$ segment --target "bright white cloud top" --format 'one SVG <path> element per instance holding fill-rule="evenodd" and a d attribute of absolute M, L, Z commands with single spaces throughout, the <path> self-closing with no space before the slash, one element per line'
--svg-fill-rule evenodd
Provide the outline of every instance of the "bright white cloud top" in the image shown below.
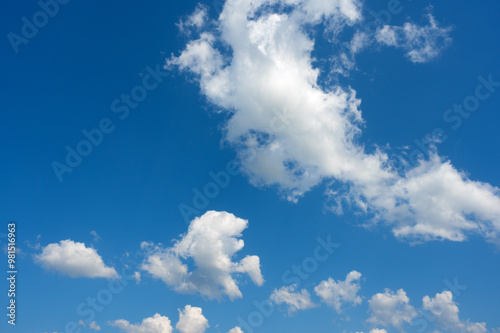
<path fill-rule="evenodd" d="M 114 268 L 105 265 L 102 258 L 95 249 L 86 247 L 84 243 L 76 242 L 69 240 L 63 240 L 58 243 L 52 243 L 43 248 L 42 253 L 35 256 L 35 261 L 40 263 L 46 269 L 56 271 L 74 278 L 82 277 L 91 278 L 117 278 L 118 274 Z"/>
<path fill-rule="evenodd" d="M 311 301 L 310 294 L 305 288 L 299 291 L 296 291 L 296 284 L 288 286 L 284 286 L 279 289 L 274 290 L 270 297 L 270 301 L 275 304 L 284 306 L 287 310 L 288 314 L 291 315 L 299 310 L 304 310 L 316 307 L 316 305 Z"/>
<path fill-rule="evenodd" d="M 384 293 L 375 294 L 368 302 L 371 315 L 367 322 L 377 325 L 388 326 L 392 326 L 401 330 L 405 323 L 410 323 L 417 315 L 417 313 L 413 306 L 410 305 L 410 300 L 403 289 L 399 289 L 396 294 L 390 290 L 386 289 Z"/>
<path fill-rule="evenodd" d="M 189 305 L 186 305 L 183 311 L 179 310 L 179 320 L 176 325 L 176 329 L 181 333 L 203 333 L 209 327 L 208 320 L 204 317 L 202 313 L 202 309 L 198 307 L 193 307 Z"/>
<path fill-rule="evenodd" d="M 142 247 L 146 252 L 146 257 L 141 268 L 170 286 L 176 291 L 182 293 L 198 293 L 211 299 L 226 295 L 232 300 L 243 296 L 233 275 L 246 273 L 256 285 L 261 286 L 264 280 L 260 270 L 260 260 L 258 256 L 247 256 L 238 262 L 232 261 L 236 253 L 244 247 L 244 241 L 240 239 L 242 231 L 248 227 L 248 221 L 236 217 L 232 214 L 225 212 L 209 211 L 202 216 L 194 219 L 190 224 L 187 233 L 170 248 L 163 248 L 159 245 L 143 243 Z M 186 262 L 190 257 L 193 261 L 195 268 L 191 272 Z"/>
<path fill-rule="evenodd" d="M 426 295 L 423 299 L 423 308 L 429 311 L 435 319 L 436 325 L 446 331 L 460 333 L 483 333 L 487 332 L 486 323 L 472 323 L 474 322 L 460 320 L 459 315 L 459 309 L 457 305 L 453 300 L 452 292 L 448 291 L 444 291 L 441 293 L 436 294 L 433 299 Z"/>
<path fill-rule="evenodd" d="M 345 281 L 336 281 L 331 278 L 322 282 L 314 288 L 315 293 L 320 297 L 323 302 L 333 308 L 339 313 L 341 312 L 341 308 L 344 303 L 350 303 L 354 305 L 358 305 L 362 303 L 362 299 L 358 294 L 361 288 L 360 283 L 361 273 L 352 270 L 346 277 Z"/>
<path fill-rule="evenodd" d="M 324 27 L 329 40 L 337 42 L 335 37 L 348 25 L 354 32 L 350 45 L 351 55 L 361 51 L 371 42 L 403 49 L 412 62 L 425 62 L 436 58 L 451 42 L 449 28 L 441 26 L 430 13 L 428 25 L 422 26 L 409 22 L 401 27 L 383 26 L 371 33 L 364 30 L 361 1 L 352 0 L 319 1 L 315 0 L 229 0 L 224 3 L 223 12 L 216 21 L 208 21 L 203 7 L 198 7 L 192 17 L 185 20 L 190 28 L 188 35 L 193 37 L 179 55 L 169 58 L 166 66 L 191 73 L 197 78 L 201 91 L 210 102 L 230 116 L 224 128 L 224 138 L 237 151 L 244 171 L 255 186 L 277 186 L 287 199 L 295 202 L 305 193 L 326 179 L 336 180 L 347 185 L 347 191 L 332 186 L 327 192 L 328 197 L 338 204 L 337 211 L 344 205 L 356 207 L 367 215 L 371 223 L 380 223 L 390 226 L 397 237 L 417 241 L 442 240 L 463 241 L 471 234 L 480 234 L 489 241 L 498 242 L 500 231 L 500 204 L 499 189 L 488 184 L 472 180 L 436 153 L 416 167 L 407 166 L 400 171 L 382 148 L 368 154 L 358 142 L 364 122 L 360 109 L 361 102 L 354 89 L 319 82 L 320 69 L 315 67 L 311 55 L 315 47 L 314 27 Z M 343 51 L 333 57 L 350 59 Z"/>
<path fill-rule="evenodd" d="M 170 319 L 157 313 L 154 316 L 146 318 L 139 324 L 132 324 L 128 321 L 123 319 L 112 321 L 107 324 L 118 328 L 127 333 L 172 333 L 173 330 Z"/>

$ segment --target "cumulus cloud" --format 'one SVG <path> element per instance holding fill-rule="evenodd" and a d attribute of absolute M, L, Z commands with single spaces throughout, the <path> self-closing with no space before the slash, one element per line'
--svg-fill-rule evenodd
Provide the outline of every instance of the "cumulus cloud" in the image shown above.
<path fill-rule="evenodd" d="M 240 239 L 242 231 L 248 227 L 248 221 L 236 217 L 232 214 L 225 212 L 208 211 L 203 216 L 196 218 L 190 223 L 187 233 L 171 247 L 167 248 L 145 242 L 141 243 L 141 247 L 146 253 L 146 257 L 140 269 L 149 272 L 153 277 L 158 278 L 178 292 L 185 293 L 198 293 L 209 298 L 219 298 L 223 295 L 227 295 L 231 300 L 242 297 L 235 275 L 242 274 L 247 274 L 256 285 L 261 286 L 264 281 L 260 269 L 260 260 L 258 256 L 252 255 L 247 256 L 238 262 L 233 262 L 234 255 L 244 247 L 244 241 Z M 191 259 L 196 268 L 190 272 L 187 259 Z"/>
<path fill-rule="evenodd" d="M 417 313 L 413 306 L 409 304 L 409 299 L 403 289 L 399 289 L 396 294 L 387 288 L 384 293 L 375 294 L 369 301 L 369 308 L 372 316 L 366 321 L 376 325 L 389 326 L 393 326 L 399 329 L 406 323 L 410 323 L 412 319 L 416 317 Z"/>
<path fill-rule="evenodd" d="M 179 320 L 176 325 L 176 329 L 181 333 L 203 333 L 209 327 L 208 320 L 204 317 L 202 313 L 202 309 L 198 307 L 193 307 L 189 305 L 186 305 L 183 311 L 179 310 Z"/>
<path fill-rule="evenodd" d="M 143 319 L 142 323 L 138 324 L 131 324 L 128 320 L 121 319 L 109 322 L 109 325 L 116 327 L 127 333 L 172 333 L 173 327 L 172 329 L 171 322 L 168 317 L 162 316 L 158 313 L 151 317 Z"/>
<path fill-rule="evenodd" d="M 74 278 L 80 277 L 95 278 L 116 278 L 118 275 L 115 269 L 104 264 L 103 260 L 95 249 L 86 247 L 84 243 L 76 242 L 69 240 L 63 240 L 58 243 L 53 243 L 44 247 L 41 254 L 35 255 L 35 261 L 41 264 L 44 268 L 56 271 Z"/>
<path fill-rule="evenodd" d="M 93 321 L 89 323 L 89 329 L 99 331 L 101 330 L 101 328 L 97 323 L 96 321 Z"/>
<path fill-rule="evenodd" d="M 378 29 L 376 33 L 376 40 L 385 45 L 404 49 L 408 58 L 415 63 L 425 63 L 437 57 L 446 48 L 451 44 L 451 39 L 449 35 L 451 31 L 451 27 L 441 27 L 432 15 L 428 13 L 427 17 L 429 21 L 428 25 L 422 26 L 408 22 L 401 26 L 392 26 L 386 25 Z"/>
<path fill-rule="evenodd" d="M 362 300 L 357 294 L 361 288 L 360 284 L 359 282 L 362 274 L 356 271 L 351 271 L 346 277 L 345 281 L 336 281 L 331 278 L 322 282 L 314 288 L 315 293 L 320 297 L 323 302 L 332 307 L 339 313 L 341 312 L 341 308 L 344 303 L 351 303 L 355 305 L 361 304 Z"/>
<path fill-rule="evenodd" d="M 287 310 L 289 315 L 293 314 L 299 310 L 304 310 L 312 308 L 316 306 L 311 300 L 309 292 L 305 288 L 300 291 L 296 291 L 296 284 L 288 286 L 284 286 L 279 289 L 274 290 L 270 297 L 270 301 L 278 305 L 284 305 Z"/>
<path fill-rule="evenodd" d="M 338 213 L 343 206 L 359 209 L 366 214 L 370 224 L 381 223 L 390 226 L 396 236 L 414 241 L 443 240 L 461 241 L 471 234 L 479 234 L 491 241 L 498 240 L 500 232 L 500 204 L 499 189 L 488 184 L 470 180 L 465 174 L 435 153 L 415 168 L 408 165 L 401 170 L 389 156 L 386 148 L 374 148 L 370 154 L 360 142 L 361 130 L 365 125 L 360 108 L 360 100 L 353 89 L 334 84 L 320 84 L 320 68 L 314 66 L 317 62 L 311 55 L 315 48 L 316 32 L 322 27 L 326 27 L 325 35 L 335 36 L 348 25 L 355 26 L 363 22 L 361 2 L 353 0 L 226 0 L 221 16 L 211 25 L 203 26 L 180 53 L 167 59 L 167 67 L 176 68 L 194 75 L 204 96 L 219 110 L 227 111 L 228 119 L 224 126 L 224 140 L 236 150 L 244 172 L 255 186 L 275 186 L 288 200 L 296 201 L 308 191 L 326 180 L 330 183 L 327 193 Z M 442 28 L 430 14 L 429 23 L 423 26 L 407 23 L 401 27 L 385 26 L 376 31 L 377 39 L 359 29 L 350 44 L 350 49 L 361 50 L 372 39 L 384 44 L 402 48 L 413 62 L 423 62 L 434 58 L 449 42 L 449 28 Z M 173 271 L 184 269 L 178 264 L 171 261 Z"/>
<path fill-rule="evenodd" d="M 184 19 L 182 19 L 176 24 L 181 33 L 189 34 L 190 29 L 194 28 L 199 29 L 205 25 L 208 18 L 208 7 L 202 4 L 200 2 L 193 13 Z"/>
<path fill-rule="evenodd" d="M 459 309 L 457 305 L 453 300 L 452 292 L 448 291 L 444 291 L 441 293 L 436 294 L 433 299 L 426 295 L 423 299 L 423 308 L 431 313 L 435 320 L 435 324 L 446 331 L 460 333 L 483 333 L 487 332 L 486 323 L 475 323 L 468 320 L 464 321 L 459 318 Z"/>
<path fill-rule="evenodd" d="M 243 331 L 240 327 L 237 326 L 233 328 L 227 333 L 244 333 Z"/>

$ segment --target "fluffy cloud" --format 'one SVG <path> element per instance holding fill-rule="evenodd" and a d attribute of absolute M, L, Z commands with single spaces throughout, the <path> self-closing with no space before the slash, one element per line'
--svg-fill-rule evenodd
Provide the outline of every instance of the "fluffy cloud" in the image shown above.
<path fill-rule="evenodd" d="M 288 200 L 296 201 L 305 193 L 325 180 L 335 180 L 327 191 L 328 197 L 337 205 L 334 209 L 340 213 L 342 206 L 356 207 L 366 213 L 371 224 L 382 223 L 390 226 L 396 236 L 414 241 L 424 241 L 440 239 L 459 241 L 466 239 L 469 234 L 479 234 L 491 241 L 498 240 L 500 232 L 500 200 L 498 188 L 472 180 L 436 154 L 415 168 L 408 165 L 401 170 L 384 149 L 378 148 L 369 154 L 359 142 L 364 121 L 359 107 L 361 102 L 353 89 L 333 84 L 321 85 L 319 81 L 320 69 L 314 66 L 311 54 L 314 50 L 317 28 L 326 27 L 326 35 L 335 36 L 348 25 L 355 26 L 363 21 L 360 1 L 351 0 L 227 0 L 220 16 L 213 24 L 204 26 L 180 54 L 167 59 L 167 67 L 175 67 L 195 75 L 204 96 L 220 110 L 224 110 L 229 115 L 224 127 L 224 138 L 237 152 L 243 169 L 252 184 L 259 186 L 276 186 Z M 370 39 L 404 49 L 413 62 L 423 62 L 434 58 L 449 42 L 449 29 L 440 27 L 429 14 L 429 24 L 424 26 L 408 23 L 401 27 L 381 27 L 374 38 L 359 29 L 351 44 L 350 49 L 361 50 Z M 185 269 L 176 262 L 170 260 L 173 271 Z"/>
<path fill-rule="evenodd" d="M 242 297 L 236 281 L 232 275 L 239 274 L 248 274 L 254 283 L 260 286 L 264 281 L 260 269 L 260 260 L 258 256 L 247 256 L 238 262 L 231 261 L 236 253 L 244 247 L 244 241 L 240 239 L 242 231 L 248 227 L 248 221 L 235 217 L 232 213 L 209 211 L 202 216 L 191 221 L 187 233 L 170 248 L 164 248 L 148 243 L 140 244 L 146 252 L 146 257 L 141 268 L 149 273 L 154 277 L 160 279 L 175 290 L 182 293 L 193 293 L 197 292 L 209 298 L 219 298 L 223 295 L 227 295 L 231 300 Z M 196 268 L 191 272 L 186 261 L 191 258 Z"/>
<path fill-rule="evenodd" d="M 208 17 L 208 9 L 206 6 L 199 3 L 195 11 L 184 20 L 180 20 L 177 26 L 180 31 L 184 33 L 188 33 L 189 29 L 194 28 L 200 29 L 206 22 Z"/>
<path fill-rule="evenodd" d="M 69 239 L 60 241 L 60 243 L 52 243 L 43 248 L 42 253 L 35 256 L 35 261 L 39 262 L 44 268 L 56 271 L 74 278 L 78 277 L 97 278 L 115 278 L 119 276 L 114 268 L 106 266 L 103 261 L 95 249 L 86 247 L 84 243 L 76 242 Z"/>
<path fill-rule="evenodd" d="M 240 327 L 237 326 L 233 328 L 227 333 L 244 333 L 243 331 Z"/>
<path fill-rule="evenodd" d="M 186 305 L 183 311 L 179 310 L 179 320 L 176 325 L 176 329 L 181 333 L 203 333 L 209 327 L 208 320 L 204 317 L 202 313 L 202 309 L 198 307 L 193 307 L 189 305 Z"/>
<path fill-rule="evenodd" d="M 101 330 L 101 328 L 97 323 L 96 321 L 93 321 L 89 323 L 89 329 L 99 331 Z"/>
<path fill-rule="evenodd" d="M 484 333 L 489 331 L 486 328 L 486 323 L 476 323 L 460 320 L 459 315 L 459 308 L 453 300 L 451 291 L 444 291 L 441 293 L 436 294 L 434 298 L 427 296 L 423 297 L 423 308 L 429 311 L 435 319 L 435 324 L 446 331 L 458 333 Z"/>
<path fill-rule="evenodd" d="M 172 329 L 171 322 L 168 317 L 162 316 L 160 314 L 156 314 L 152 317 L 146 318 L 139 324 L 132 324 L 128 321 L 123 319 L 116 320 L 108 323 L 109 325 L 114 326 L 118 328 L 127 333 L 172 333 L 173 327 Z"/>
<path fill-rule="evenodd" d="M 391 325 L 401 330 L 404 323 L 410 323 L 412 319 L 416 317 L 417 313 L 415 309 L 409 304 L 409 299 L 403 289 L 399 289 L 396 294 L 386 288 L 384 293 L 375 294 L 369 301 L 369 308 L 372 316 L 367 320 L 368 322 L 376 325 L 389 326 Z"/>
<path fill-rule="evenodd" d="M 405 23 L 402 27 L 385 25 L 377 30 L 376 35 L 376 40 L 381 43 L 386 45 L 404 49 L 408 58 L 415 63 L 422 63 L 427 62 L 435 58 L 446 48 L 451 44 L 451 39 L 449 35 L 452 29 L 448 27 L 440 27 L 432 15 L 428 14 L 429 25 L 421 26 L 409 22 Z"/>
<path fill-rule="evenodd" d="M 336 281 L 330 277 L 327 281 L 322 281 L 319 285 L 314 288 L 315 293 L 320 297 L 323 302 L 332 307 L 338 312 L 340 313 L 342 305 L 345 303 L 351 303 L 355 305 L 361 304 L 362 300 L 361 297 L 357 295 L 361 287 L 359 281 L 361 277 L 361 273 L 352 270 L 346 277 L 345 281 Z"/>
<path fill-rule="evenodd" d="M 316 306 L 311 300 L 309 292 L 303 288 L 300 292 L 296 292 L 296 284 L 288 286 L 284 286 L 279 289 L 275 289 L 270 297 L 270 301 L 276 304 L 280 305 L 284 305 L 287 309 L 289 316 L 299 310 L 304 310 L 312 308 Z"/>

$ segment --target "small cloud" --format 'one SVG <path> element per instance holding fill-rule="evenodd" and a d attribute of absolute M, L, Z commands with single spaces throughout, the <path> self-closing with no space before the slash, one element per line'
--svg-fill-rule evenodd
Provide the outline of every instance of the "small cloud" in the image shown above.
<path fill-rule="evenodd" d="M 278 305 L 282 304 L 286 306 L 289 315 L 293 314 L 299 310 L 304 310 L 316 307 L 316 306 L 311 300 L 309 292 L 305 289 L 303 289 L 299 292 L 296 292 L 296 286 L 298 285 L 294 284 L 289 286 L 284 286 L 279 289 L 275 289 L 270 297 L 270 301 Z"/>
<path fill-rule="evenodd" d="M 428 62 L 440 55 L 442 51 L 450 45 L 452 40 L 449 36 L 452 29 L 451 27 L 441 27 L 432 15 L 431 13 L 427 15 L 429 23 L 423 26 L 408 22 L 401 26 L 392 26 L 386 25 L 378 29 L 375 37 L 378 42 L 382 44 L 406 50 L 406 54 L 410 61 L 416 63 L 423 63 Z"/>
<path fill-rule="evenodd" d="M 198 307 L 193 307 L 190 305 L 186 305 L 183 311 L 179 309 L 179 320 L 176 326 L 177 330 L 182 333 L 203 333 L 209 327 L 208 320 L 204 317 L 202 313 L 202 309 Z"/>
<path fill-rule="evenodd" d="M 327 281 L 322 281 L 319 285 L 314 288 L 315 293 L 320 297 L 322 301 L 334 309 L 339 313 L 341 312 L 341 308 L 344 303 L 352 303 L 353 305 L 357 305 L 361 304 L 362 300 L 357 294 L 361 288 L 360 284 L 359 282 L 362 274 L 356 271 L 351 271 L 346 277 L 345 281 L 336 281 L 330 277 Z"/>
<path fill-rule="evenodd" d="M 139 284 L 141 280 L 141 276 L 140 272 L 136 271 L 133 276 L 136 282 L 136 284 Z"/>
<path fill-rule="evenodd" d="M 96 231 L 92 230 L 90 233 L 94 238 L 94 242 L 96 242 L 100 240 L 100 236 L 98 235 Z"/>
<path fill-rule="evenodd" d="M 95 249 L 86 247 L 84 243 L 76 242 L 69 239 L 60 241 L 60 243 L 53 243 L 48 245 L 43 249 L 41 254 L 35 255 L 35 262 L 39 263 L 46 269 L 53 270 L 74 278 L 80 277 L 95 278 L 115 278 L 119 276 L 114 268 L 106 266 L 100 256 Z"/>
<path fill-rule="evenodd" d="M 95 322 L 97 321 L 91 321 L 93 322 L 89 323 L 89 327 L 91 330 L 100 331 L 101 329 L 101 327 Z"/>
<path fill-rule="evenodd" d="M 157 313 L 152 317 L 144 318 L 141 324 L 132 324 L 128 321 L 124 319 L 121 319 L 108 322 L 108 325 L 116 327 L 127 333 L 172 333 L 173 328 L 172 328 L 170 319 Z"/>

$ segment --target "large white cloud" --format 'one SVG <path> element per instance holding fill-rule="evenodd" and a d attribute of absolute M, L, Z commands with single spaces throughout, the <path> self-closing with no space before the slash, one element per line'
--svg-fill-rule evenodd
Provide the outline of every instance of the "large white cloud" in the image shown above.
<path fill-rule="evenodd" d="M 157 313 L 152 317 L 147 318 L 143 319 L 142 323 L 138 324 L 131 324 L 128 320 L 121 319 L 109 322 L 108 324 L 116 327 L 127 333 L 172 333 L 173 330 L 170 319 Z"/>
<path fill-rule="evenodd" d="M 140 268 L 150 273 L 154 277 L 160 279 L 175 290 L 182 293 L 193 293 L 197 292 L 209 298 L 219 298 L 223 295 L 227 295 L 231 300 L 243 297 L 234 276 L 238 274 L 248 274 L 254 283 L 260 286 L 264 281 L 260 269 L 260 260 L 258 256 L 247 256 L 238 262 L 232 261 L 236 253 L 244 247 L 244 241 L 240 239 L 242 231 L 248 227 L 248 221 L 236 217 L 232 214 L 225 212 L 209 211 L 202 216 L 194 219 L 190 224 L 187 233 L 170 248 L 164 248 L 143 242 L 142 246 L 146 253 L 146 258 Z M 187 260 L 192 259 L 195 269 L 190 271 Z"/>
<path fill-rule="evenodd" d="M 208 320 L 204 317 L 202 313 L 202 309 L 198 307 L 193 307 L 189 305 L 186 305 L 183 311 L 179 310 L 179 320 L 176 325 L 176 329 L 181 333 L 203 333 L 209 327 Z"/>
<path fill-rule="evenodd" d="M 389 326 L 393 326 L 399 329 L 406 323 L 410 323 L 412 319 L 416 317 L 417 313 L 413 306 L 409 304 L 409 299 L 404 290 L 400 289 L 395 293 L 387 289 L 386 289 L 384 293 L 375 294 L 369 301 L 369 308 L 372 316 L 366 321 L 376 325 Z"/>
<path fill-rule="evenodd" d="M 414 241 L 442 239 L 457 241 L 465 240 L 469 234 L 476 233 L 491 241 L 498 241 L 500 230 L 500 206 L 499 189 L 486 184 L 469 180 L 466 175 L 435 154 L 416 168 L 408 166 L 400 171 L 382 148 L 378 148 L 369 154 L 359 142 L 361 128 L 365 125 L 359 108 L 361 103 L 353 89 L 319 83 L 320 69 L 311 55 L 315 47 L 315 39 L 320 38 L 311 27 L 325 27 L 329 39 L 336 43 L 338 33 L 347 25 L 357 26 L 363 20 L 360 2 L 352 0 L 227 0 L 216 23 L 195 25 L 202 27 L 197 37 L 191 39 L 181 53 L 168 59 L 167 66 L 192 73 L 197 78 L 202 92 L 217 109 L 226 111 L 229 117 L 224 127 L 224 138 L 237 152 L 245 172 L 252 183 L 258 186 L 276 186 L 289 200 L 296 201 L 306 192 L 326 179 L 335 180 L 327 192 L 334 202 L 360 209 L 370 216 L 370 223 L 384 223 L 391 226 L 396 236 Z M 382 27 L 376 32 L 379 42 L 404 48 L 412 61 L 419 62 L 433 58 L 449 42 L 448 29 L 440 27 L 433 17 L 429 15 L 429 25 L 420 26 L 410 23 L 401 27 Z M 358 51 L 368 39 L 377 40 L 372 36 L 366 35 L 361 25 L 353 44 Z M 207 16 L 194 13 L 199 17 Z"/>
<path fill-rule="evenodd" d="M 332 307 L 338 312 L 341 313 L 341 308 L 344 303 L 351 303 L 355 305 L 361 304 L 362 300 L 358 293 L 361 287 L 359 282 L 362 274 L 356 271 L 351 271 L 346 277 L 345 281 L 336 281 L 331 278 L 322 282 L 314 288 L 315 293 L 320 297 L 323 302 Z"/>
<path fill-rule="evenodd" d="M 475 323 L 473 322 L 460 320 L 459 315 L 459 309 L 457 305 L 453 300 L 452 292 L 448 291 L 444 291 L 441 293 L 436 294 L 433 299 L 426 295 L 423 299 L 423 308 L 431 313 L 435 320 L 435 324 L 446 331 L 457 333 L 483 333 L 487 332 L 486 323 Z"/>
<path fill-rule="evenodd" d="M 58 272 L 75 278 L 79 277 L 96 278 L 116 278 L 118 275 L 115 269 L 104 264 L 103 260 L 95 249 L 86 247 L 84 243 L 76 242 L 69 240 L 63 240 L 58 243 L 52 243 L 43 248 L 42 253 L 35 256 L 35 261 L 39 262 L 45 269 L 54 270 Z"/>
<path fill-rule="evenodd" d="M 299 290 L 301 291 L 296 291 L 296 284 L 288 286 L 284 286 L 279 289 L 274 290 L 270 297 L 270 301 L 278 305 L 282 305 L 286 308 L 289 315 L 293 314 L 299 310 L 304 310 L 316 307 L 316 306 L 311 300 L 309 292 L 305 289 Z"/>

